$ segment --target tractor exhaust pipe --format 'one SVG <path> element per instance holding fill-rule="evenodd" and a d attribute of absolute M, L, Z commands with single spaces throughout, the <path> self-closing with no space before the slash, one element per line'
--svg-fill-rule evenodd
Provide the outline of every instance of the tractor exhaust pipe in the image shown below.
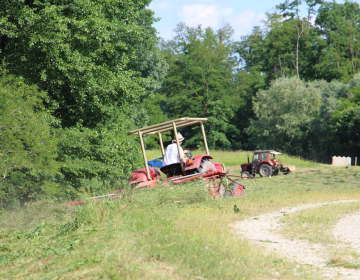
<path fill-rule="evenodd" d="M 249 164 L 250 163 L 249 156 L 249 154 L 247 154 L 247 159 Z"/>

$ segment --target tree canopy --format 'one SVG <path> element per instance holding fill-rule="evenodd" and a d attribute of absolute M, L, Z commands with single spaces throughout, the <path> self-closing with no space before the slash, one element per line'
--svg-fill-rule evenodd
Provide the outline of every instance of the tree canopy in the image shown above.
<path fill-rule="evenodd" d="M 52 1 L 1 1 L 0 19 L 1 49 L 0 58 L 6 61 L 8 70 L 12 73 L 24 77 L 28 83 L 35 84 L 49 93 L 48 106 L 56 117 L 60 119 L 63 126 L 68 127 L 79 123 L 85 126 L 93 127 L 100 121 L 110 116 L 113 112 L 114 107 L 123 107 L 137 101 L 145 92 L 145 88 L 150 87 L 152 80 L 148 78 L 150 74 L 145 72 L 157 67 L 151 64 L 151 59 L 147 62 L 141 60 L 140 54 L 151 51 L 157 41 L 154 30 L 150 25 L 155 21 L 152 11 L 145 9 L 151 0 L 122 1 L 116 0 L 86 1 Z"/>
<path fill-rule="evenodd" d="M 146 9 L 151 0 L 122 1 L 118 0 L 84 1 L 64 1 L 60 0 L 26 1 L 0 1 L 0 59 L 4 61 L 6 70 L 12 75 L 19 76 L 24 85 L 36 85 L 40 93 L 45 90 L 46 94 L 37 95 L 36 104 L 41 104 L 48 118 L 32 117 L 26 120 L 37 128 L 32 148 L 42 144 L 43 134 L 47 134 L 58 141 L 52 143 L 49 155 L 54 155 L 56 162 L 56 172 L 46 177 L 38 178 L 39 184 L 49 189 L 54 185 L 69 197 L 84 189 L 91 191 L 113 188 L 123 180 L 128 178 L 130 170 L 141 166 L 139 148 L 136 140 L 127 136 L 127 131 L 148 123 L 145 110 L 137 105 L 144 96 L 148 96 L 158 88 L 167 68 L 166 63 L 159 51 L 156 31 L 151 25 L 156 21 L 151 10 Z M 27 161 L 26 168 L 33 173 L 36 167 L 31 165 L 25 156 L 29 156 L 23 148 L 23 161 Z M 18 184 L 26 184 L 30 179 L 25 171 L 23 177 L 18 177 Z M 15 130 L 6 130 L 7 145 L 11 145 L 10 137 Z M 10 99 L 14 106 L 20 106 L 21 103 L 33 101 L 22 98 L 23 102 Z M 16 134 L 18 138 L 19 147 L 25 143 L 20 134 Z M 16 170 L 17 166 L 8 164 L 7 169 Z M 3 144 L 0 154 L 8 150 Z M 2 114 L 8 115 L 8 109 L 3 108 Z M 46 171 L 47 167 L 43 166 L 36 169 Z M 23 124 L 17 123 L 23 127 L 31 126 Z M 39 161 L 39 157 L 31 153 Z M 45 143 L 42 148 L 47 149 Z"/>
<path fill-rule="evenodd" d="M 169 64 L 169 70 L 161 89 L 161 93 L 167 97 L 162 106 L 170 118 L 176 118 L 185 116 L 202 117 L 208 117 L 210 121 L 206 123 L 209 145 L 212 148 L 231 148 L 232 144 L 228 134 L 239 133 L 237 128 L 232 123 L 235 113 L 242 101 L 242 97 L 236 93 L 235 78 L 235 70 L 237 63 L 236 57 L 232 55 L 232 43 L 231 38 L 233 31 L 229 24 L 216 31 L 210 28 L 204 28 L 200 26 L 193 28 L 181 23 L 176 27 L 176 37 L 163 45 L 163 52 Z M 200 134 L 189 130 L 186 144 L 190 147 L 198 147 L 202 145 Z"/>

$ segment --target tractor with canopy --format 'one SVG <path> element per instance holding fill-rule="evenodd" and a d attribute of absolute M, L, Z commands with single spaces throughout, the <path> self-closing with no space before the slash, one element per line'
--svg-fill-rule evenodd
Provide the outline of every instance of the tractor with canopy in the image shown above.
<path fill-rule="evenodd" d="M 196 180 L 200 179 L 205 180 L 210 196 L 214 197 L 233 196 L 245 195 L 245 187 L 238 181 L 233 178 L 241 176 L 231 175 L 227 174 L 224 164 L 211 161 L 213 158 L 210 154 L 207 143 L 205 131 L 203 123 L 207 121 L 207 118 L 195 118 L 185 117 L 138 129 L 128 132 L 129 135 L 138 135 L 142 151 L 145 168 L 139 169 L 133 171 L 129 180 L 130 184 L 136 189 L 147 187 L 155 187 L 161 180 L 165 183 L 180 184 L 184 182 Z M 148 166 L 143 137 L 143 135 L 158 135 L 162 156 L 166 155 L 162 138 L 162 133 L 169 131 L 173 131 L 178 151 L 180 156 L 180 146 L 177 129 L 193 125 L 199 125 L 203 137 L 203 141 L 205 150 L 205 154 L 194 156 L 190 152 L 184 160 L 180 157 L 180 162 L 161 167 L 160 170 L 167 177 L 163 179 L 160 173 L 157 169 Z"/>

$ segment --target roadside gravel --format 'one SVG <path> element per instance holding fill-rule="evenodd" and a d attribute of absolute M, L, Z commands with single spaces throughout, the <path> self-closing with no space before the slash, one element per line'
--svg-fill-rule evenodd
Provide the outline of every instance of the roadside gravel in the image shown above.
<path fill-rule="evenodd" d="M 327 247 L 323 245 L 309 243 L 308 241 L 296 239 L 290 240 L 275 232 L 281 227 L 280 220 L 284 214 L 289 215 L 301 211 L 324 206 L 331 204 L 336 204 L 354 202 L 357 200 L 345 200 L 314 204 L 309 204 L 296 207 L 287 207 L 279 211 L 265 214 L 240 221 L 235 224 L 235 228 L 237 233 L 240 238 L 244 238 L 260 246 L 264 247 L 269 251 L 280 255 L 291 261 L 297 262 L 301 264 L 310 265 L 316 270 L 325 278 L 330 279 L 342 279 L 351 280 L 360 279 L 360 270 L 337 267 L 331 267 L 327 266 L 328 258 L 326 251 Z M 333 231 L 334 237 L 339 239 L 338 248 L 344 248 L 344 246 L 350 246 L 355 250 L 360 251 L 360 213 L 346 216 L 337 223 Z"/>

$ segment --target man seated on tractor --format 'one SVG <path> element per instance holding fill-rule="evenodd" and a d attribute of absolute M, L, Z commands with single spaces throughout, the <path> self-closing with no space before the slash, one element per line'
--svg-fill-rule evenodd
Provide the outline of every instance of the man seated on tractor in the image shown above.
<path fill-rule="evenodd" d="M 189 151 L 187 150 L 183 151 L 183 150 L 180 146 L 180 157 L 179 155 L 178 148 L 176 143 L 176 139 L 173 139 L 171 144 L 167 146 L 164 157 L 163 164 L 162 166 L 165 166 L 170 165 L 176 163 L 180 163 L 180 158 L 184 161 L 184 153 L 188 153 Z M 185 139 L 178 131 L 177 135 L 179 143 L 179 145 L 181 145 L 184 139 Z"/>

